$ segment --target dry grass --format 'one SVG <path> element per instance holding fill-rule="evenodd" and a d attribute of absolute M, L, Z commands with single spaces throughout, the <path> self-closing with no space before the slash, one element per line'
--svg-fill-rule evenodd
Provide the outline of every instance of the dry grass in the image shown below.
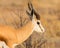
<path fill-rule="evenodd" d="M 45 28 L 46 32 L 43 34 L 39 33 L 41 34 L 39 34 L 35 32 L 24 42 L 20 45 L 19 44 L 17 48 L 60 48 L 60 0 L 31 0 L 31 2 L 32 2 L 34 7 L 36 10 L 41 16 L 41 21 L 43 25 Z M 1 0 L 0 3 L 0 24 L 8 25 L 13 26 L 16 28 L 20 27 L 26 24 L 29 20 L 29 18 L 25 11 L 28 9 L 26 9 L 27 7 L 27 2 L 29 1 L 25 0 L 19 0 L 21 1 L 13 0 L 5 0 L 7 1 Z"/>

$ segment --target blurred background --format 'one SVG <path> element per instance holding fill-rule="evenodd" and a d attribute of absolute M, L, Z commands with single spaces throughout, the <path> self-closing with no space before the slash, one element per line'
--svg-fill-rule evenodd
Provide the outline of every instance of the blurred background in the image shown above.
<path fill-rule="evenodd" d="M 28 21 L 29 23 L 29 17 L 26 13 L 27 7 L 28 2 L 31 1 L 35 10 L 37 11 L 38 14 L 39 12 L 41 19 L 42 25 L 43 25 L 45 29 L 45 33 L 42 34 L 42 33 L 33 32 L 31 36 L 25 41 L 21 44 L 17 45 L 16 48 L 60 48 L 60 0 L 0 0 L 0 24 L 13 26 L 13 27 L 17 28 L 21 27 L 27 23 Z"/>

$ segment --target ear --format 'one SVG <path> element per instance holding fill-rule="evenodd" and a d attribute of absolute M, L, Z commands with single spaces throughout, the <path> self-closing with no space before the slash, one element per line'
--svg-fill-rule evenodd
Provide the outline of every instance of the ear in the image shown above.
<path fill-rule="evenodd" d="M 29 10 L 32 10 L 33 8 L 33 6 L 31 2 L 29 2 L 28 5 Z"/>
<path fill-rule="evenodd" d="M 30 17 L 31 21 L 32 20 L 34 12 L 32 4 L 29 2 L 28 5 L 29 13 L 27 10 L 26 12 Z"/>

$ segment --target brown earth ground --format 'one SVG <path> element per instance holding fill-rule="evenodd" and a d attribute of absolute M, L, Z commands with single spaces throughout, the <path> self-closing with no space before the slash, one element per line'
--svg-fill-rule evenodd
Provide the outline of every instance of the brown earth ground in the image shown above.
<path fill-rule="evenodd" d="M 42 25 L 44 26 L 45 30 L 46 30 L 44 34 L 34 32 L 26 41 L 21 44 L 15 47 L 18 48 L 60 48 L 60 0 L 30 0 L 32 3 L 36 11 L 40 14 L 41 18 Z M 28 0 L 0 0 L 0 24 L 14 26 L 12 27 L 18 28 L 26 24 L 29 20 L 29 18 L 25 11 L 27 10 L 27 3 L 30 1 Z"/>

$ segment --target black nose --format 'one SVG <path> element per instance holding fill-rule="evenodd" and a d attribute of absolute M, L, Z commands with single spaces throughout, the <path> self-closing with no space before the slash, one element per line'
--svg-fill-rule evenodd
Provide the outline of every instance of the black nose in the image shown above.
<path fill-rule="evenodd" d="M 38 25 L 41 23 L 37 22 Z"/>

